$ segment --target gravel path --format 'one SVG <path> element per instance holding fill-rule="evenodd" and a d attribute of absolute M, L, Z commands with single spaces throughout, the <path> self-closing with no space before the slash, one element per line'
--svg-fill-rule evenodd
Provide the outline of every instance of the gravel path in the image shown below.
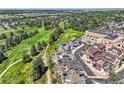
<path fill-rule="evenodd" d="M 44 63 L 47 67 L 48 66 L 47 61 L 47 53 L 46 52 L 49 46 L 50 45 L 47 45 L 43 58 Z M 46 73 L 47 75 L 47 83 L 50 84 L 52 83 L 51 78 L 50 70 L 48 69 Z"/>

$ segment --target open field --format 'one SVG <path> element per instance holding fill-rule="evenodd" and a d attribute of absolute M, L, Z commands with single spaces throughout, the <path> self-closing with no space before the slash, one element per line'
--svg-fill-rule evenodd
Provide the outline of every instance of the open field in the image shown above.
<path fill-rule="evenodd" d="M 49 41 L 49 37 L 50 35 L 53 31 L 54 30 L 46 31 L 42 28 L 39 28 L 38 30 L 39 32 L 40 33 L 35 36 L 31 38 L 24 40 L 18 45 L 14 47 L 12 47 L 12 49 L 6 52 L 6 54 L 8 57 L 7 61 L 6 59 L 5 62 L 2 64 L 0 64 L 0 73 L 1 73 L 11 64 L 17 60 L 21 58 L 23 57 L 21 56 L 25 53 L 28 53 L 32 44 L 36 44 L 40 41 L 41 42 L 43 40 L 47 41 L 48 39 Z M 10 69 L 12 70 L 7 71 L 7 74 L 6 72 L 4 76 L 3 74 L 3 76 L 0 80 L 0 83 L 21 83 L 23 80 L 23 83 L 31 83 L 30 77 L 30 73 L 32 66 L 32 62 L 25 64 L 22 62 L 20 62 L 16 64 Z M 28 29 L 31 30 L 35 30 L 33 29 Z M 21 78 L 18 78 L 19 77 Z"/>

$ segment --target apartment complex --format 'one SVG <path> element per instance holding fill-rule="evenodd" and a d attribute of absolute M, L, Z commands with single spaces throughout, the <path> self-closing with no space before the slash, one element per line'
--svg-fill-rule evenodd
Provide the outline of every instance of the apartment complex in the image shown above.
<path fill-rule="evenodd" d="M 110 25 L 108 25 L 100 29 L 94 30 L 87 30 L 85 36 L 85 40 L 92 44 L 99 43 L 105 44 L 107 48 L 108 46 L 109 48 L 113 46 L 113 45 L 119 48 L 121 48 L 124 41 L 124 24 L 114 23 Z"/>
<path fill-rule="evenodd" d="M 99 44 L 95 44 L 95 45 L 90 47 L 86 49 L 84 56 L 83 54 L 83 59 L 84 61 L 89 63 L 93 65 L 92 66 L 96 69 L 100 71 L 107 71 L 109 66 L 109 65 L 113 65 L 113 67 L 116 67 L 118 63 L 119 61 L 120 63 L 120 61 L 121 56 L 122 58 L 123 52 L 120 48 L 114 47 L 114 46 L 108 49 L 104 44 L 100 43 Z"/>

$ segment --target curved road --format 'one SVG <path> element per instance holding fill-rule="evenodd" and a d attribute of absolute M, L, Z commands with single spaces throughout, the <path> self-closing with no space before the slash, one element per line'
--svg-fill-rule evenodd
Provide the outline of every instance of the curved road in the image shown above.
<path fill-rule="evenodd" d="M 23 59 L 20 59 L 16 61 L 7 67 L 0 75 L 0 80 L 2 76 L 14 65 L 21 61 Z M 48 68 L 47 74 L 47 78 L 48 82 L 46 83 L 51 84 L 52 80 L 51 82 L 50 70 Z M 44 56 L 43 55 L 45 65 L 47 66 L 47 61 L 46 52 L 49 45 L 48 45 L 45 51 Z"/>
<path fill-rule="evenodd" d="M 82 50 L 84 50 L 83 46 L 81 47 L 80 48 L 76 50 L 75 54 L 76 60 L 78 60 L 81 64 L 84 70 L 87 74 L 89 76 L 95 76 L 95 75 L 90 69 L 83 61 L 80 57 L 80 55 L 79 55 Z"/>
<path fill-rule="evenodd" d="M 85 63 L 85 61 L 84 63 L 82 59 L 81 59 L 79 54 L 82 52 L 84 51 L 82 50 L 85 50 L 84 46 L 77 48 L 77 50 L 75 50 L 75 54 L 74 54 L 76 58 L 76 60 L 80 62 L 84 70 L 87 74 L 89 76 L 96 76 L 91 70 Z M 124 68 L 118 72 L 117 73 L 120 80 L 124 79 Z M 104 83 L 105 85 L 106 81 L 106 80 L 101 78 L 88 78 L 94 80 L 97 82 L 102 83 Z M 85 44 L 84 43 L 84 45 L 85 45 Z"/>
<path fill-rule="evenodd" d="M 85 63 L 85 61 L 84 63 L 82 59 L 81 59 L 79 54 L 82 52 L 85 52 L 82 50 L 86 50 L 85 49 L 84 46 L 80 47 L 76 50 L 74 56 L 75 54 L 76 60 L 80 62 L 84 70 L 88 76 L 96 76 L 92 71 Z M 105 85 L 106 81 L 107 80 L 100 78 L 88 78 L 87 76 L 88 79 L 93 80 L 100 83 L 104 83 Z M 84 43 L 84 45 L 85 45 L 85 44 Z"/>
<path fill-rule="evenodd" d="M 20 59 L 16 61 L 7 67 L 0 75 L 0 80 L 2 76 L 14 65 L 21 61 L 23 59 Z"/>

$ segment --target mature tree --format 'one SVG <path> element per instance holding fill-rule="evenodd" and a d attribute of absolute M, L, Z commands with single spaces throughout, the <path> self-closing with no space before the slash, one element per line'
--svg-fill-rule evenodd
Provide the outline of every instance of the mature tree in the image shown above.
<path fill-rule="evenodd" d="M 50 39 L 50 44 L 51 44 L 56 41 L 54 34 L 51 34 Z"/>
<path fill-rule="evenodd" d="M 20 43 L 21 42 L 20 37 L 21 36 L 15 36 L 14 43 L 16 45 Z"/>
<path fill-rule="evenodd" d="M 28 37 L 28 36 L 27 32 L 25 32 L 21 34 L 21 40 L 27 39 Z"/>
<path fill-rule="evenodd" d="M 65 32 L 64 31 L 63 29 L 58 27 L 57 29 L 56 27 L 56 33 L 60 34 L 59 35 Z"/>
<path fill-rule="evenodd" d="M 37 48 L 38 50 L 42 50 L 43 49 L 43 45 L 39 42 L 38 41 Z"/>
<path fill-rule="evenodd" d="M 50 39 L 50 44 L 51 44 L 57 40 L 62 33 L 64 33 L 64 30 L 63 29 L 58 27 L 58 29 L 57 27 L 53 34 L 51 34 Z"/>
<path fill-rule="evenodd" d="M 14 46 L 14 38 L 11 36 L 9 39 L 10 45 L 11 47 Z"/>
<path fill-rule="evenodd" d="M 59 34 L 55 32 L 52 34 L 51 33 L 50 40 L 50 44 L 51 44 L 56 41 L 57 41 L 58 37 L 59 39 Z"/>
<path fill-rule="evenodd" d="M 37 29 L 34 31 L 35 35 L 39 33 Z"/>
<path fill-rule="evenodd" d="M 10 37 L 15 35 L 14 34 L 13 32 L 10 32 Z"/>
<path fill-rule="evenodd" d="M 24 54 L 22 59 L 24 63 L 30 62 L 32 60 L 29 54 Z"/>
<path fill-rule="evenodd" d="M 40 50 L 44 49 L 47 45 L 47 44 L 44 40 L 40 43 L 41 42 L 38 42 L 37 47 L 38 50 Z"/>
<path fill-rule="evenodd" d="M 14 46 L 15 42 L 14 44 L 14 38 L 12 36 L 8 38 L 7 37 L 5 45 L 5 49 L 10 49 L 10 47 Z"/>
<path fill-rule="evenodd" d="M 41 78 L 43 74 L 47 71 L 47 69 L 44 64 L 41 58 L 38 57 L 33 63 L 33 67 L 32 76 L 32 80 L 35 81 Z"/>
<path fill-rule="evenodd" d="M 23 33 L 24 39 L 27 39 L 28 37 L 28 33 L 26 32 Z"/>
<path fill-rule="evenodd" d="M 3 32 L 0 36 L 0 39 L 6 39 L 6 36 Z"/>
<path fill-rule="evenodd" d="M 10 49 L 11 45 L 10 39 L 8 38 L 6 39 L 5 48 L 6 50 Z"/>
<path fill-rule="evenodd" d="M 0 63 L 1 63 L 5 60 L 5 56 L 4 56 L 3 52 L 0 52 Z"/>
<path fill-rule="evenodd" d="M 35 45 L 32 45 L 30 52 L 31 56 L 36 56 L 38 53 L 36 48 Z"/>

